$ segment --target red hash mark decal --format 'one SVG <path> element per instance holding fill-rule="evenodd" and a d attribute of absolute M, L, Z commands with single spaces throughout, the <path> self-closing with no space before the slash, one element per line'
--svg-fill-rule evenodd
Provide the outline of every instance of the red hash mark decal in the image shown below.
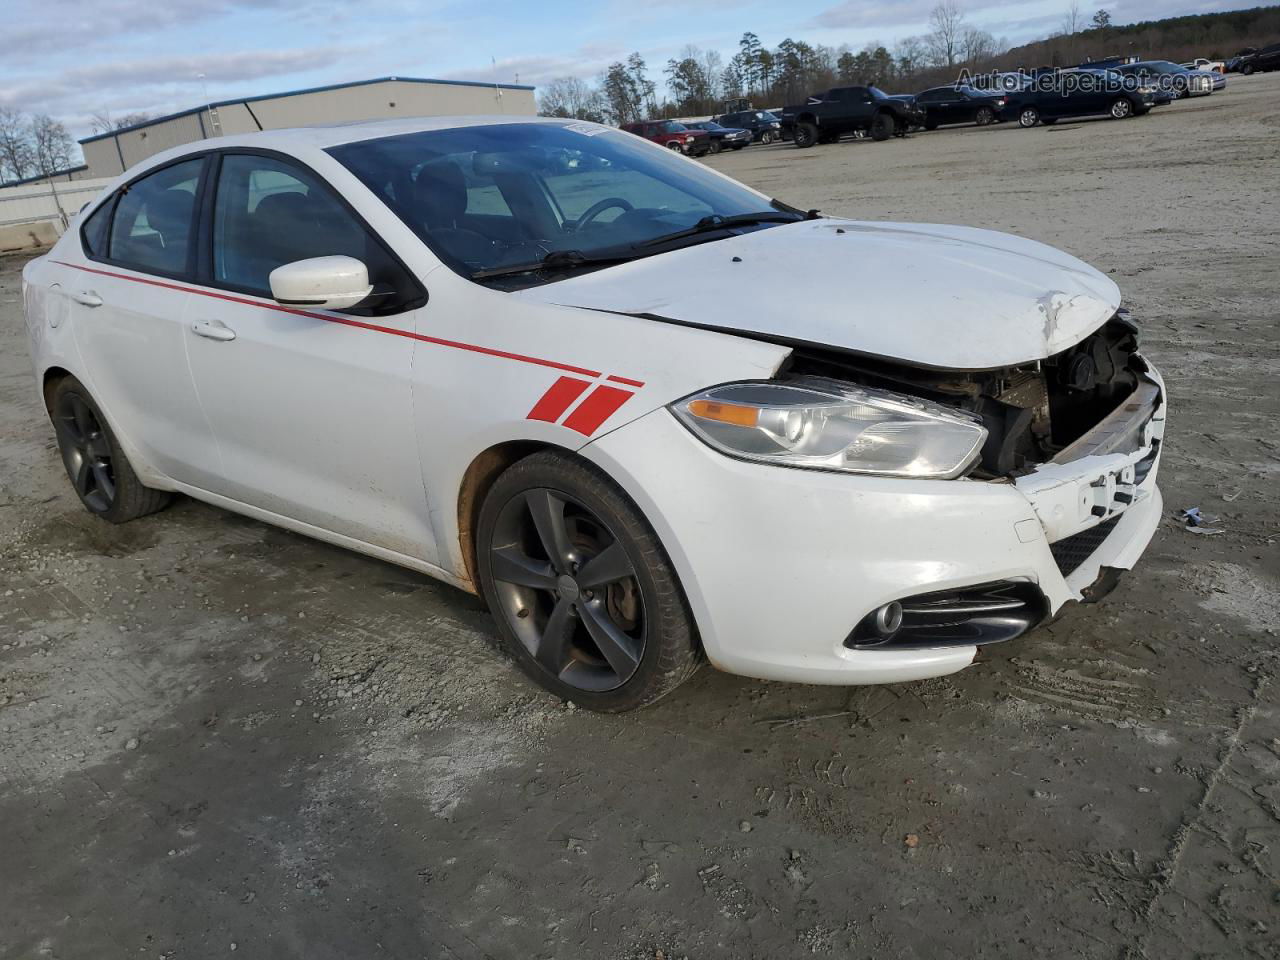
<path fill-rule="evenodd" d="M 591 384 L 587 381 L 562 375 L 539 400 L 528 414 L 527 419 L 555 423 Z"/>
<path fill-rule="evenodd" d="M 564 421 L 563 426 L 585 435 L 589 436 L 627 401 L 635 393 L 610 386 L 602 385 L 595 388 Z"/>
<path fill-rule="evenodd" d="M 560 424 L 586 436 L 591 435 L 633 395 L 635 391 L 598 383 Z M 589 381 L 563 375 L 556 380 L 529 412 L 527 419 L 556 423 L 592 385 Z M 625 382 L 643 386 L 640 381 L 624 381 L 620 378 L 609 378 L 615 382 Z"/>

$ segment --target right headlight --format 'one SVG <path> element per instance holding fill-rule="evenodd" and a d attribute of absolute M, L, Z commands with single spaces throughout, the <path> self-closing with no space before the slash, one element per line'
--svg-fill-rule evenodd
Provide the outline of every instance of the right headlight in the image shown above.
<path fill-rule="evenodd" d="M 975 414 L 912 397 L 813 376 L 786 382 L 731 383 L 715 387 L 671 404 L 670 409 L 695 435 L 714 448 L 734 457 L 788 466 L 888 476 L 950 480 L 962 474 L 976 461 L 988 432 Z"/>

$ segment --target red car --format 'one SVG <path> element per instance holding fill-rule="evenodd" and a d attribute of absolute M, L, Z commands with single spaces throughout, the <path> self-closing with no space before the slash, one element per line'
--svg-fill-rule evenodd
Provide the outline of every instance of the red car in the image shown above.
<path fill-rule="evenodd" d="M 707 131 L 690 129 L 675 121 L 661 120 L 623 124 L 621 129 L 690 156 L 702 156 L 711 150 L 711 137 Z"/>

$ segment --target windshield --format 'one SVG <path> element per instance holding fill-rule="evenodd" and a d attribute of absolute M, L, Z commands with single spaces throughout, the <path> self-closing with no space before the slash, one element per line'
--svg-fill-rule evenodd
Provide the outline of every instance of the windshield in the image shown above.
<path fill-rule="evenodd" d="M 621 258 L 663 252 L 654 242 L 700 224 L 756 213 L 786 220 L 790 210 L 665 149 L 615 129 L 588 123 L 521 123 L 517 121 L 419 132 L 335 146 L 326 151 L 356 176 L 453 269 L 469 278 L 480 271 L 536 262 L 558 251 L 590 258 Z M 708 230 L 682 240 L 699 243 L 727 234 Z M 769 227 L 766 223 L 748 225 L 755 230 Z"/>
<path fill-rule="evenodd" d="M 866 88 L 873 98 L 880 99 L 890 99 L 890 97 L 878 88 L 873 86 L 871 86 Z"/>

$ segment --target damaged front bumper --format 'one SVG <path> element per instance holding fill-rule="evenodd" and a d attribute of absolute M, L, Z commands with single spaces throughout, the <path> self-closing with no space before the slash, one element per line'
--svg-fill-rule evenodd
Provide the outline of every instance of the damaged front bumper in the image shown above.
<path fill-rule="evenodd" d="M 983 638 L 917 633 L 905 644 L 861 644 L 856 627 L 886 604 L 900 603 L 916 617 L 936 612 L 940 597 L 951 596 L 971 609 L 982 604 L 988 638 L 1007 639 L 1073 600 L 1083 600 L 1105 570 L 1132 568 L 1156 529 L 1162 507 L 1156 482 L 1165 408 L 1160 377 L 1152 370 L 1146 379 L 1158 389 L 1145 422 L 1128 434 L 1122 417 L 1106 424 L 1107 441 L 1097 429 L 1049 463 L 1013 482 L 976 480 L 926 481 L 781 468 L 732 459 L 710 449 L 661 408 L 586 445 L 581 451 L 621 484 L 653 525 L 680 579 L 709 661 L 728 672 L 769 679 L 826 684 L 892 683 L 945 675 L 971 665 Z M 1021 628 L 1010 631 L 1005 615 L 1025 618 Z M 1028 604 L 1014 614 L 1014 600 Z"/>

